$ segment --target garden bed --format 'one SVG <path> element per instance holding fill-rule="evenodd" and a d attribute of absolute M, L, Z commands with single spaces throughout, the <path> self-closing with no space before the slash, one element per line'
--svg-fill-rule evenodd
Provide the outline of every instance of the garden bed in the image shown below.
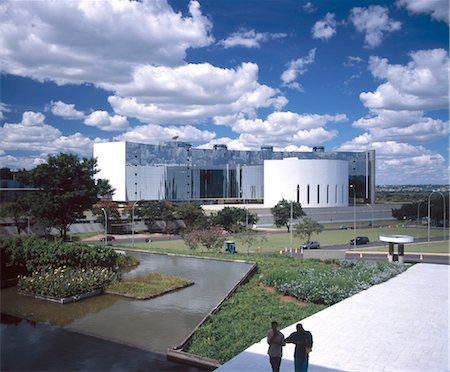
<path fill-rule="evenodd" d="M 140 300 L 147 300 L 177 290 L 193 285 L 195 283 L 187 279 L 176 276 L 165 275 L 155 272 L 144 275 L 111 283 L 105 290 L 105 293 L 123 296 Z"/>
<path fill-rule="evenodd" d="M 41 295 L 37 295 L 19 290 L 16 292 L 21 295 L 36 298 L 34 299 L 44 300 L 61 304 L 65 304 L 74 302 L 91 297 L 102 294 L 103 290 L 102 289 L 98 289 L 87 293 L 60 298 L 62 297 L 57 297 Z"/>

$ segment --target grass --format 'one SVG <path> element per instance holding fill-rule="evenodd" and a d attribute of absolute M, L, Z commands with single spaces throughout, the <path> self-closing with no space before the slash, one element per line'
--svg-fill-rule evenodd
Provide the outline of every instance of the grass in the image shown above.
<path fill-rule="evenodd" d="M 427 242 L 423 243 L 411 244 L 405 244 L 405 253 L 434 253 L 449 254 L 450 250 L 449 241 L 441 241 L 439 242 L 430 242 L 429 247 Z M 367 247 L 369 248 L 363 248 L 360 246 L 356 247 L 358 251 L 377 252 L 388 252 L 387 244 L 385 247 L 373 248 Z M 397 248 L 394 249 L 397 251 Z"/>
<path fill-rule="evenodd" d="M 105 291 L 107 293 L 125 296 L 137 299 L 149 299 L 166 293 L 178 289 L 194 284 L 193 282 L 187 279 L 175 276 L 164 275 L 156 272 L 148 273 L 148 274 L 132 278 L 114 282 L 107 287 Z"/>
<path fill-rule="evenodd" d="M 396 224 L 391 227 L 356 229 L 356 236 L 368 236 L 371 242 L 379 241 L 379 236 L 388 234 L 390 235 L 394 234 L 409 235 L 423 238 L 427 237 L 427 228 L 418 228 L 404 227 Z M 266 241 L 258 243 L 258 246 L 250 247 L 250 251 L 258 251 L 262 253 L 275 252 L 290 245 L 289 240 L 290 238 L 288 232 L 282 233 L 272 233 L 266 234 Z M 354 230 L 326 230 L 319 234 L 312 236 L 312 240 L 319 240 L 322 247 L 333 245 L 348 245 L 349 240 L 354 237 Z M 135 243 L 135 247 L 140 249 L 178 253 L 191 253 L 192 251 L 186 246 L 182 240 L 175 240 L 173 241 L 159 241 L 148 243 Z M 429 232 L 431 237 L 443 237 L 443 230 L 433 229 Z M 294 236 L 293 239 L 293 247 L 297 247 L 305 240 Z M 238 244 L 236 249 L 241 253 L 246 252 L 246 247 Z M 124 247 L 130 247 L 130 244 L 123 244 Z M 231 240 L 234 237 L 230 236 Z"/>

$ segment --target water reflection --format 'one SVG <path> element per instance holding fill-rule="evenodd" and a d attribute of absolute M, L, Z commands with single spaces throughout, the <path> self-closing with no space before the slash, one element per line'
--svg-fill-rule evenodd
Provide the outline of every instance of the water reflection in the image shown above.
<path fill-rule="evenodd" d="M 113 295 L 104 295 L 86 299 L 72 304 L 60 305 L 17 295 L 14 288 L 1 290 L 1 311 L 18 317 L 64 327 L 69 330 L 154 351 L 164 353 L 167 348 L 179 345 L 190 333 L 206 314 L 214 307 L 252 266 L 244 263 L 231 263 L 222 261 L 183 257 L 139 253 L 134 255 L 140 260 L 141 265 L 124 276 L 134 276 L 153 271 L 157 271 L 169 275 L 178 275 L 194 281 L 194 285 L 172 293 L 146 301 L 133 300 Z"/>
<path fill-rule="evenodd" d="M 70 371 L 74 370 L 95 371 L 167 371 L 206 372 L 207 370 L 188 366 L 167 361 L 165 355 L 153 353 L 79 334 L 70 332 L 63 329 L 39 323 L 24 320 L 8 315 L 2 314 L 0 327 L 1 333 L 1 353 L 2 371 L 20 370 L 33 371 Z"/>

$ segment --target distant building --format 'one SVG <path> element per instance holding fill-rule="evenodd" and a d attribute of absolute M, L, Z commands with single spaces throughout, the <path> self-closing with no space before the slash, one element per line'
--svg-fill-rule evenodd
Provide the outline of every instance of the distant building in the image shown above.
<path fill-rule="evenodd" d="M 99 171 L 95 177 L 108 179 L 115 191 L 113 200 L 120 201 L 153 200 L 198 201 L 205 203 L 258 202 L 270 207 L 283 198 L 300 202 L 303 207 L 348 206 L 349 195 L 353 198 L 353 191 L 349 191 L 349 184 L 354 184 L 357 198 L 369 203 L 375 203 L 375 151 L 357 152 L 326 152 L 323 147 L 315 147 L 313 152 L 282 152 L 274 151 L 272 146 L 264 146 L 258 151 L 240 151 L 228 150 L 226 145 L 215 145 L 213 149 L 196 149 L 187 143 L 174 141 L 159 145 L 142 144 L 129 142 L 94 143 L 94 157 L 97 158 Z"/>

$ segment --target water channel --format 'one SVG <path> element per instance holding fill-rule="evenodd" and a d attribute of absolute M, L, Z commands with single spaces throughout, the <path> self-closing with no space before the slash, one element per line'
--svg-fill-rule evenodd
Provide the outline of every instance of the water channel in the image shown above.
<path fill-rule="evenodd" d="M 86 338 L 83 342 L 101 344 L 97 356 L 94 348 L 87 353 L 92 363 L 101 363 L 105 352 L 117 356 L 129 349 L 136 353 L 144 353 L 149 358 L 156 362 L 167 349 L 179 345 L 205 316 L 251 268 L 251 264 L 245 263 L 143 253 L 132 253 L 141 261 L 140 265 L 125 276 L 133 276 L 153 271 L 157 271 L 164 274 L 177 275 L 193 280 L 195 285 L 146 301 L 134 300 L 112 295 L 103 295 L 83 300 L 72 304 L 60 305 L 17 295 L 15 287 L 1 290 L 1 312 L 9 317 L 3 316 L 1 326 L 2 358 L 11 361 L 11 352 L 15 354 L 21 350 L 19 346 L 21 339 L 25 345 L 30 340 L 43 338 L 57 349 L 66 344 L 68 350 L 72 350 L 73 337 Z M 51 351 L 49 357 L 57 364 L 61 354 L 51 348 L 45 348 L 46 352 Z M 63 360 L 69 362 L 74 355 L 65 351 Z M 78 365 L 63 369 L 88 370 Z M 118 368 L 122 370 L 139 370 L 140 366 L 135 368 Z M 18 319 L 29 321 L 4 321 L 3 319 Z M 143 350 L 152 352 L 146 354 Z"/>

